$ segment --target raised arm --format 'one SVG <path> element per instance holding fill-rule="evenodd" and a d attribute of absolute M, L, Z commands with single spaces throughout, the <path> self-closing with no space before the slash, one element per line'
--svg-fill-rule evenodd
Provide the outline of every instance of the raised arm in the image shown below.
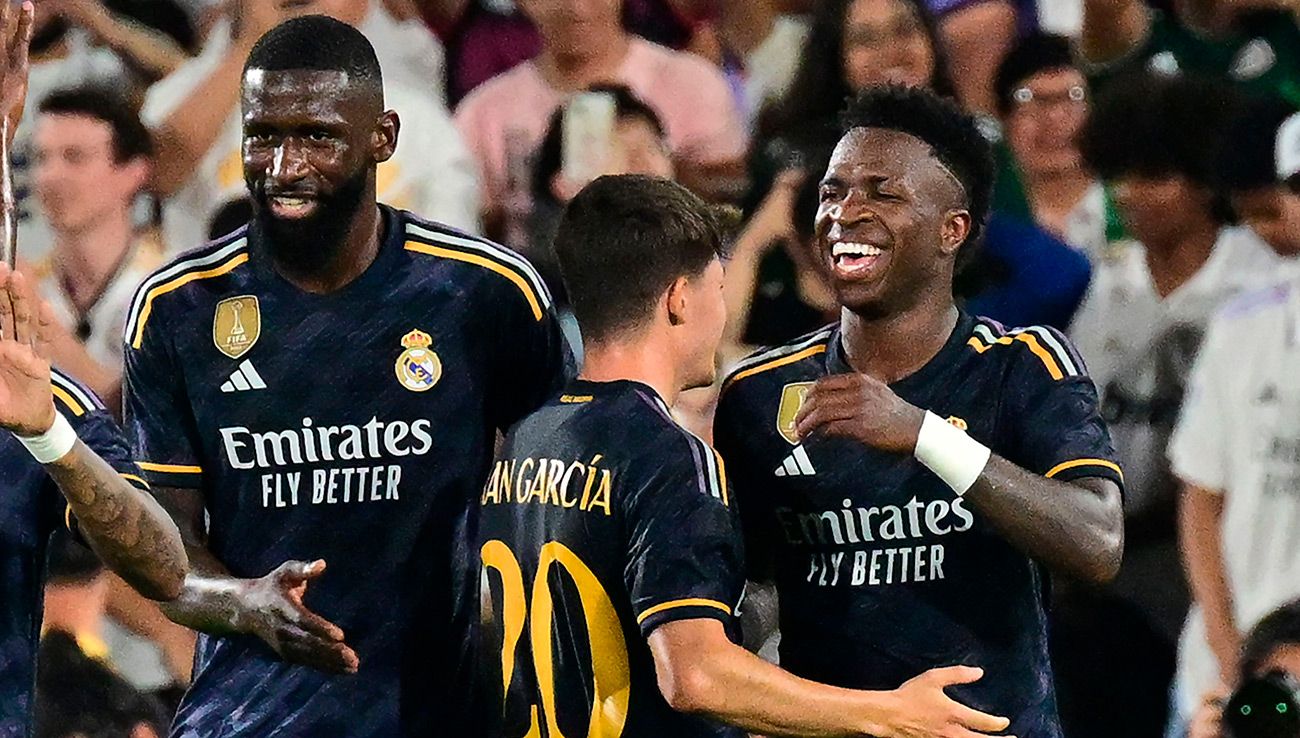
<path fill-rule="evenodd" d="M 176 528 L 151 495 L 133 484 L 82 441 L 67 420 L 56 411 L 52 392 L 50 363 L 43 357 L 41 325 L 53 322 L 48 310 L 40 308 L 24 277 L 0 263 L 0 426 L 13 433 L 43 466 L 65 496 L 81 533 L 109 567 L 149 598 L 163 600 L 176 596 L 187 569 L 185 554 Z"/>
<path fill-rule="evenodd" d="M 175 71 L 187 58 L 183 49 L 167 35 L 130 19 L 117 16 L 96 0 L 43 0 L 67 20 L 88 32 L 98 43 L 114 50 L 130 64 L 152 80 L 158 80 Z"/>
<path fill-rule="evenodd" d="M 1102 64 L 1115 61 L 1136 50 L 1149 33 L 1151 21 L 1150 11 L 1141 0 L 1084 0 L 1083 23 L 1078 49 L 1085 60 L 1094 64 Z"/>

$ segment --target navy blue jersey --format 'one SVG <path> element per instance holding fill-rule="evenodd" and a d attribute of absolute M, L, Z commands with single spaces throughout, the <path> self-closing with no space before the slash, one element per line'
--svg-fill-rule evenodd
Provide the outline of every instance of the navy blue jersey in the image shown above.
<path fill-rule="evenodd" d="M 792 672 L 817 681 L 850 688 L 891 689 L 933 667 L 963 664 L 985 668 L 981 682 L 948 690 L 956 699 L 979 709 L 1011 718 L 1010 733 L 1037 738 L 1060 737 L 1047 644 L 1043 570 L 1010 544 L 969 504 L 912 457 L 876 451 L 846 438 L 818 437 L 799 443 L 793 423 L 810 383 L 824 376 L 849 372 L 838 328 L 829 328 L 783 347 L 761 352 L 740 365 L 725 382 L 715 424 L 715 443 L 729 464 L 754 565 L 774 578 L 780 596 L 781 664 Z M 918 372 L 890 386 L 902 399 L 947 419 L 1004 458 L 1032 472 L 1064 481 L 1089 476 L 1121 480 L 1108 432 L 1098 415 L 1096 391 L 1080 359 L 1059 331 L 1038 327 L 1009 331 L 992 321 L 963 314 L 943 349 Z"/>
<path fill-rule="evenodd" d="M 43 468 L 9 432 L 0 430 L 0 738 L 21 738 L 30 734 L 36 657 L 42 616 L 43 588 L 47 544 L 55 527 L 65 525 L 75 530 L 75 522 L 59 489 Z M 133 460 L 120 429 L 98 399 L 86 388 L 56 370 L 51 374 L 55 406 L 68 420 L 80 439 L 132 484 L 144 491 L 149 489 Z"/>
<path fill-rule="evenodd" d="M 671 709 L 658 689 L 653 659 L 645 639 L 659 625 L 682 618 L 720 619 L 735 638 L 735 613 L 744 585 L 740 530 L 729 508 L 724 467 L 716 451 L 677 424 L 652 388 L 630 380 L 604 383 L 578 381 L 511 431 L 482 494 L 478 541 L 484 568 L 480 623 L 482 674 L 479 681 L 491 713 L 477 732 L 493 738 L 524 738 L 545 725 L 548 736 L 683 737 L 730 735 L 735 731 Z"/>
<path fill-rule="evenodd" d="M 210 551 L 237 577 L 261 577 L 288 559 L 325 559 L 329 571 L 308 586 L 304 604 L 341 627 L 362 662 L 356 676 L 335 676 L 283 662 L 262 641 L 250 636 L 200 638 L 193 684 L 179 708 L 174 736 L 391 736 L 420 733 L 431 719 L 450 729 L 463 702 L 456 673 L 470 603 L 452 588 L 452 565 L 474 566 L 461 542 L 490 461 L 496 434 L 542 403 L 563 381 L 567 354 L 549 297 L 532 267 L 513 251 L 383 207 L 384 235 L 377 257 L 364 273 L 344 288 L 326 295 L 304 293 L 278 275 L 256 229 L 242 229 L 159 270 L 139 288 L 126 326 L 126 424 L 147 478 L 156 485 L 192 489 L 206 505 Z"/>

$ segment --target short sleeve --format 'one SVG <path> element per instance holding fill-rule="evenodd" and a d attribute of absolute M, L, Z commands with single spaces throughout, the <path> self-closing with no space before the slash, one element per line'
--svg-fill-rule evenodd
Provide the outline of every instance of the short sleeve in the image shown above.
<path fill-rule="evenodd" d="M 1082 359 L 1063 335 L 1052 328 L 1034 327 L 1017 333 L 1024 345 L 1010 370 L 1008 383 L 1004 388 L 1004 412 L 1002 424 L 1009 446 L 1015 449 L 1016 457 L 1008 459 L 1034 473 L 1064 481 L 1088 477 L 1103 477 L 1123 487 L 1123 476 L 1109 432 L 1099 413 L 1098 393 Z"/>
<path fill-rule="evenodd" d="M 1236 415 L 1230 411 L 1231 403 L 1225 395 L 1231 384 L 1233 354 L 1226 329 L 1215 320 L 1207 332 L 1190 375 L 1179 418 L 1172 434 L 1168 453 L 1173 473 L 1185 482 L 1213 491 L 1221 491 L 1227 487 L 1230 465 L 1229 450 L 1232 446 L 1224 441 L 1226 423 Z"/>
<path fill-rule="evenodd" d="M 773 544 L 780 539 L 764 493 L 765 487 L 754 472 L 763 466 L 753 462 L 745 442 L 746 435 L 744 423 L 740 416 L 741 409 L 736 390 L 724 390 L 714 417 L 713 436 L 715 447 L 726 462 L 731 489 L 731 504 L 739 519 L 743 537 L 748 578 L 757 581 L 771 581 Z"/>
<path fill-rule="evenodd" d="M 55 400 L 55 406 L 68 421 L 80 440 L 132 486 L 147 492 L 149 487 L 141 470 L 135 461 L 130 447 L 121 429 L 108 411 L 89 389 L 56 371 L 52 375 L 52 390 Z M 57 513 L 72 532 L 77 533 L 76 522 L 63 498 L 60 494 L 56 499 Z"/>
<path fill-rule="evenodd" d="M 123 385 L 125 430 L 146 479 L 152 485 L 180 488 L 199 488 L 203 471 L 199 459 L 196 427 L 184 390 L 181 371 L 160 316 L 155 315 L 138 337 L 138 345 L 133 345 L 130 335 L 125 346 L 125 372 Z"/>
<path fill-rule="evenodd" d="M 492 423 L 503 432 L 560 390 L 569 377 L 575 373 L 572 353 L 563 335 L 558 316 L 546 287 L 531 265 L 516 255 L 519 262 L 520 289 L 511 290 L 492 303 L 498 306 L 497 335 L 490 406 Z"/>
<path fill-rule="evenodd" d="M 681 619 L 712 618 L 728 623 L 736 616 L 735 608 L 744 587 L 743 554 L 736 523 L 727 502 L 726 473 L 718 453 L 697 439 L 689 438 L 690 452 L 673 445 L 675 456 L 652 471 L 625 504 L 628 556 L 624 577 L 641 632 L 645 636 L 664 623 Z"/>

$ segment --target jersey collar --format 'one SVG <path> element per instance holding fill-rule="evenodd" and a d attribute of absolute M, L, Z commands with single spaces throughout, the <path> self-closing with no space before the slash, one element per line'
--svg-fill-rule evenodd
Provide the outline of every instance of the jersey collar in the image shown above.
<path fill-rule="evenodd" d="M 927 384 L 935 376 L 950 370 L 966 343 L 976 322 L 975 318 L 963 310 L 959 310 L 958 320 L 952 332 L 942 347 L 927 363 L 914 373 L 889 385 L 895 389 Z M 830 336 L 825 357 L 825 366 L 827 374 L 839 374 L 850 373 L 855 371 L 847 361 L 841 333 L 842 325 L 837 325 Z"/>

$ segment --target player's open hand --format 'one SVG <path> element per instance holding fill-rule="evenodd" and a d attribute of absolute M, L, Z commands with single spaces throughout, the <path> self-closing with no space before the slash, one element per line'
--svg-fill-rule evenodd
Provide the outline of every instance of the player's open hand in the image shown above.
<path fill-rule="evenodd" d="M 986 714 L 956 702 L 945 693 L 945 687 L 975 682 L 983 676 L 983 670 L 975 667 L 954 666 L 930 670 L 906 682 L 894 692 L 897 702 L 883 726 L 873 728 L 872 732 L 885 738 L 974 738 L 981 735 L 1000 733 L 1008 728 L 1010 722 L 1007 718 Z"/>
<path fill-rule="evenodd" d="M 50 311 L 34 295 L 27 281 L 21 273 L 11 271 L 7 265 L 0 263 L 0 426 L 20 435 L 30 436 L 41 435 L 54 424 L 55 412 L 51 390 L 50 364 L 42 355 L 45 331 L 43 327 L 51 323 Z"/>
<path fill-rule="evenodd" d="M 808 390 L 805 401 L 795 419 L 796 431 L 801 439 L 815 433 L 850 438 L 867 446 L 885 451 L 910 454 L 914 451 L 925 412 L 901 399 L 883 382 L 863 374 L 852 372 L 847 374 L 831 375 L 818 380 Z"/>
<path fill-rule="evenodd" d="M 344 634 L 341 628 L 308 609 L 302 602 L 308 583 L 324 573 L 326 565 L 323 560 L 313 562 L 287 561 L 262 578 L 251 581 L 241 598 L 242 609 L 236 621 L 240 629 L 262 639 L 284 660 L 332 673 L 351 674 L 358 672 L 359 657 L 344 641 Z"/>

